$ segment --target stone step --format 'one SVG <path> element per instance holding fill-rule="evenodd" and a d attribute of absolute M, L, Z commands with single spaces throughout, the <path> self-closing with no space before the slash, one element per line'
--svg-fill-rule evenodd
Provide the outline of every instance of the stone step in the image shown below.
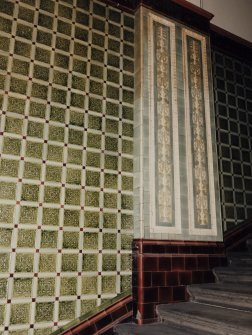
<path fill-rule="evenodd" d="M 163 323 L 157 323 L 139 326 L 135 324 L 130 323 L 128 324 L 120 324 L 115 327 L 114 332 L 117 335 L 203 335 L 201 331 L 190 329 L 183 327 L 177 327 Z M 211 333 L 205 332 L 204 331 L 204 335 L 211 335 Z"/>
<path fill-rule="evenodd" d="M 161 321 L 174 325 L 185 327 L 189 329 L 195 329 L 198 331 L 202 331 L 204 335 L 206 330 L 212 334 L 225 335 L 251 335 L 252 325 L 252 313 L 228 308 L 224 308 L 196 302 L 187 302 L 183 303 L 179 303 L 167 305 L 157 305 L 157 312 Z"/>
<path fill-rule="evenodd" d="M 224 306 L 238 309 L 243 310 L 247 310 L 252 312 L 252 286 L 249 284 L 222 283 L 211 283 L 209 284 L 191 285 L 187 287 L 187 289 L 191 297 L 191 300 L 220 306 Z"/>
<path fill-rule="evenodd" d="M 214 267 L 213 272 L 218 282 L 237 283 L 237 284 L 242 283 L 252 284 L 252 268 L 248 267 L 242 267 L 230 266 L 228 267 L 221 267 L 215 268 Z"/>
<path fill-rule="evenodd" d="M 252 253 L 240 253 L 236 252 L 238 253 L 231 253 L 227 254 L 228 262 L 229 265 L 234 266 L 241 267 L 245 267 L 249 266 L 252 267 Z"/>

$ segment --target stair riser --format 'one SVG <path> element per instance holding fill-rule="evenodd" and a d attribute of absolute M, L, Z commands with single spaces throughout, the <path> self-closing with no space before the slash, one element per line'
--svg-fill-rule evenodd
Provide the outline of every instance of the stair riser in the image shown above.
<path fill-rule="evenodd" d="M 252 284 L 252 277 L 250 276 L 245 276 L 247 275 L 241 276 L 235 276 L 230 274 L 226 274 L 216 273 L 215 274 L 217 281 L 217 282 L 232 283 L 237 283 L 237 284 L 241 283 Z"/>
<path fill-rule="evenodd" d="M 216 294 L 212 294 L 211 292 L 201 290 L 197 291 L 191 288 L 188 288 L 189 293 L 191 297 L 191 300 L 203 303 L 211 304 L 219 306 L 226 306 L 226 307 L 246 309 L 247 310 L 252 311 L 252 297 L 245 297 L 238 294 L 237 295 L 233 294 L 227 295 L 220 294 L 217 290 Z"/>
<path fill-rule="evenodd" d="M 210 320 L 199 318 L 186 318 L 185 315 L 178 314 L 171 312 L 167 315 L 159 315 L 160 320 L 163 322 L 167 323 L 171 323 L 178 326 L 188 327 L 188 331 L 190 329 L 201 330 L 203 335 L 206 330 L 211 334 L 226 335 L 251 335 L 251 330 L 247 330 L 234 328 L 229 326 L 228 324 L 216 322 Z"/>

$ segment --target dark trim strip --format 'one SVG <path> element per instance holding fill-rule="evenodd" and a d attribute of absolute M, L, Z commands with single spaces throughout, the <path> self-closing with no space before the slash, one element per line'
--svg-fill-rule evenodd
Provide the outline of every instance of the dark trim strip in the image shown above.
<path fill-rule="evenodd" d="M 206 18 L 209 22 L 214 16 L 215 15 L 211 13 L 189 2 L 185 0 L 172 0 L 172 2 L 173 2 L 201 16 Z"/>
<path fill-rule="evenodd" d="M 224 242 L 226 250 L 229 251 L 233 250 L 234 251 L 239 251 L 239 249 L 244 248 L 245 248 L 245 243 L 247 239 L 252 238 L 252 219 L 251 219 L 244 221 L 244 222 L 233 229 L 229 231 L 224 234 Z"/>

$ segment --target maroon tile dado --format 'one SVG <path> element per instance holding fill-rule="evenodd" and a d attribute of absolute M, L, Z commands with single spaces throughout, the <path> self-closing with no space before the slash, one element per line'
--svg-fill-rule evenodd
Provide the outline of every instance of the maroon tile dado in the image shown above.
<path fill-rule="evenodd" d="M 135 240 L 133 244 L 133 318 L 139 324 L 154 322 L 157 318 L 156 311 L 156 305 L 162 303 L 172 303 L 182 301 L 187 301 L 189 297 L 186 288 L 187 285 L 199 283 L 214 282 L 214 276 L 211 270 L 214 267 L 226 264 L 225 252 L 223 243 L 209 242 L 168 241 L 146 240 Z"/>

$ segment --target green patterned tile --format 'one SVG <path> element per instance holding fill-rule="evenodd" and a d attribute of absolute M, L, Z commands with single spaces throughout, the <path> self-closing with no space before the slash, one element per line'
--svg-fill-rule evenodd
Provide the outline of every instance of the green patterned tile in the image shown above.
<path fill-rule="evenodd" d="M 48 145 L 47 159 L 51 161 L 62 162 L 63 156 L 63 147 L 52 145 Z"/>
<path fill-rule="evenodd" d="M 71 184 L 80 185 L 81 185 L 81 174 L 82 170 L 72 169 L 67 169 L 67 175 L 66 182 Z"/>
<path fill-rule="evenodd" d="M 108 254 L 104 254 L 103 256 L 102 254 L 102 271 L 116 271 L 117 267 L 117 255 Z"/>
<path fill-rule="evenodd" d="M 52 42 L 52 34 L 50 33 L 48 33 L 38 29 L 37 31 L 36 42 L 42 44 L 49 46 L 51 46 Z"/>
<path fill-rule="evenodd" d="M 117 153 L 118 149 L 118 139 L 116 138 L 114 138 L 106 136 L 105 139 L 105 149 L 109 151 L 116 151 Z"/>
<path fill-rule="evenodd" d="M 43 149 L 43 144 L 41 143 L 27 141 L 26 144 L 26 156 L 29 157 L 35 158 L 42 159 Z"/>
<path fill-rule="evenodd" d="M 89 166 L 96 167 L 100 167 L 100 154 L 98 153 L 91 152 L 87 152 L 86 165 Z"/>
<path fill-rule="evenodd" d="M 82 267 L 83 271 L 97 271 L 98 265 L 98 255 L 96 254 L 84 254 L 83 257 L 83 262 Z"/>
<path fill-rule="evenodd" d="M 24 178 L 31 179 L 35 179 L 39 180 L 40 179 L 41 171 L 41 166 L 42 165 L 28 162 L 25 162 L 24 173 Z"/>
<path fill-rule="evenodd" d="M 49 126 L 49 140 L 54 141 L 60 142 L 64 142 L 64 127 Z"/>
<path fill-rule="evenodd" d="M 29 75 L 29 66 L 30 64 L 28 62 L 19 60 L 17 59 L 13 59 L 12 70 L 12 72 L 14 72 L 27 76 Z"/>
<path fill-rule="evenodd" d="M 66 188 L 65 197 L 65 203 L 71 205 L 80 205 L 80 190 L 78 189 L 74 189 Z"/>
<path fill-rule="evenodd" d="M 94 112 L 102 113 L 102 101 L 99 99 L 94 98 L 90 97 L 89 100 L 89 110 L 96 111 Z"/>
<path fill-rule="evenodd" d="M 20 161 L 5 159 L 1 159 L 0 164 L 0 175 L 5 176 L 17 177 L 18 176 L 19 162 Z"/>
<path fill-rule="evenodd" d="M 123 158 L 122 159 L 122 171 L 129 172 L 133 172 L 133 159 Z"/>
<path fill-rule="evenodd" d="M 53 330 L 53 328 L 49 327 L 50 328 L 46 328 L 36 329 L 34 331 L 34 335 L 48 335 L 52 334 Z"/>
<path fill-rule="evenodd" d="M 126 15 L 125 14 L 124 12 L 124 25 L 132 29 L 134 29 L 134 18 Z"/>
<path fill-rule="evenodd" d="M 45 186 L 44 197 L 44 201 L 48 203 L 59 203 L 60 201 L 60 193 L 61 189 L 58 187 Z"/>
<path fill-rule="evenodd" d="M 55 66 L 62 67 L 60 68 L 68 69 L 69 63 L 69 58 L 67 56 L 57 53 L 55 55 Z"/>
<path fill-rule="evenodd" d="M 114 83 L 119 84 L 119 73 L 118 71 L 110 70 L 108 68 L 107 73 L 107 80 Z"/>
<path fill-rule="evenodd" d="M 130 76 L 125 74 L 123 76 L 123 85 L 131 88 L 134 88 L 134 76 Z"/>
<path fill-rule="evenodd" d="M 77 42 L 75 42 L 74 45 L 74 54 L 77 55 L 81 56 L 82 57 L 87 57 L 87 50 L 88 50 L 87 46 Z M 78 14 L 86 15 L 88 17 L 87 15 L 83 13 L 77 12 L 76 20 L 77 22 Z"/>
<path fill-rule="evenodd" d="M 99 207 L 99 192 L 86 191 L 85 196 L 85 206 L 95 207 Z"/>
<path fill-rule="evenodd" d="M 45 104 L 41 104 L 33 101 L 30 104 L 30 106 L 29 115 L 32 116 L 44 119 L 45 117 L 46 110 L 46 106 Z"/>
<path fill-rule="evenodd" d="M 21 206 L 20 213 L 20 223 L 23 224 L 36 224 L 37 222 L 37 213 L 38 211 L 36 207 Z"/>
<path fill-rule="evenodd" d="M 14 200 L 15 198 L 16 189 L 16 185 L 14 183 L 0 182 L 0 198 L 5 199 L 10 199 Z"/>
<path fill-rule="evenodd" d="M 128 104 L 133 104 L 134 102 L 134 93 L 133 91 L 123 90 L 123 102 L 130 103 Z"/>
<path fill-rule="evenodd" d="M 43 230 L 41 234 L 41 248 L 57 248 L 58 234 L 58 232 L 57 231 L 53 231 Z"/>
<path fill-rule="evenodd" d="M 12 231 L 12 229 L 2 228 L 0 228 L 0 246 L 3 247 L 10 247 L 11 243 Z"/>
<path fill-rule="evenodd" d="M 9 335 L 29 335 L 28 331 L 26 330 L 22 330 L 24 331 L 11 331 L 10 330 Z"/>
<path fill-rule="evenodd" d="M 72 8 L 64 6 L 60 4 L 58 8 L 59 12 L 58 11 L 59 16 L 61 16 L 70 20 L 72 19 Z"/>
<path fill-rule="evenodd" d="M 122 140 L 122 152 L 127 154 L 131 154 L 132 156 L 133 152 L 133 143 L 132 141 Z"/>
<path fill-rule="evenodd" d="M 60 289 L 60 296 L 65 296 L 76 295 L 77 293 L 77 278 L 75 277 L 65 277 L 61 278 Z"/>
<path fill-rule="evenodd" d="M 123 70 L 126 71 L 133 73 L 134 73 L 134 62 L 130 60 L 126 59 L 123 59 Z"/>
<path fill-rule="evenodd" d="M 82 145 L 83 143 L 83 132 L 78 130 L 70 129 L 69 130 L 69 143 L 78 145 Z"/>
<path fill-rule="evenodd" d="M 117 174 L 111 174 L 105 173 L 104 178 L 104 187 L 107 188 L 117 189 L 118 185 L 118 178 Z"/>
<path fill-rule="evenodd" d="M 0 325 L 3 325 L 4 324 L 5 310 L 5 305 L 0 305 Z"/>
<path fill-rule="evenodd" d="M 121 287 L 121 292 L 125 292 L 131 289 L 132 287 L 132 277 L 127 275 L 128 276 L 124 275 L 122 276 L 121 277 L 121 284 L 120 289 Z"/>
<path fill-rule="evenodd" d="M 46 165 L 46 181 L 61 182 L 62 170 L 62 168 L 57 166 Z"/>
<path fill-rule="evenodd" d="M 92 80 L 90 80 L 89 92 L 97 95 L 102 96 L 103 94 L 103 83 L 94 81 Z"/>
<path fill-rule="evenodd" d="M 93 28 L 99 31 L 104 32 L 105 30 L 105 22 L 102 20 L 100 20 L 94 17 L 93 20 Z"/>
<path fill-rule="evenodd" d="M 21 119 L 9 117 L 7 115 L 6 119 L 5 128 L 5 132 L 13 133 L 21 135 L 23 130 L 23 120 Z"/>
<path fill-rule="evenodd" d="M 3 70 L 7 70 L 8 60 L 8 58 L 4 56 L 0 55 L 0 69 Z M 12 81 L 13 83 L 13 80 Z"/>
<path fill-rule="evenodd" d="M 17 24 L 16 35 L 25 39 L 30 40 L 32 39 L 32 35 L 33 29 L 29 26 L 24 25 L 24 24 L 19 23 Z"/>
<path fill-rule="evenodd" d="M 21 144 L 21 140 L 15 139 L 16 138 L 11 138 L 6 136 L 5 138 L 4 136 L 3 148 L 3 152 L 4 154 L 15 155 L 20 155 Z"/>
<path fill-rule="evenodd" d="M 82 165 L 82 150 L 74 149 L 70 149 L 69 147 L 68 151 L 67 162 L 72 164 L 81 165 Z"/>
<path fill-rule="evenodd" d="M 25 106 L 25 100 L 12 97 L 9 97 L 8 102 L 8 109 L 6 109 L 10 112 L 21 114 L 24 114 Z"/>
<path fill-rule="evenodd" d="M 92 48 L 91 51 L 91 58 L 94 62 L 95 61 L 99 62 L 103 64 L 104 62 L 104 52 L 98 49 L 94 48 Z"/>
<path fill-rule="evenodd" d="M 119 26 L 109 23 L 109 35 L 112 36 L 117 37 L 115 38 L 120 38 L 120 33 L 121 31 L 120 26 Z"/>
<path fill-rule="evenodd" d="M 90 115 L 88 117 L 88 127 L 93 129 L 100 130 L 101 130 L 102 126 L 102 118 L 98 116 Z"/>
<path fill-rule="evenodd" d="M 123 35 L 124 41 L 132 43 L 134 43 L 134 33 L 128 30 L 124 29 L 124 33 Z"/>
<path fill-rule="evenodd" d="M 0 253 L 0 264 L 1 272 L 4 273 L 9 271 L 9 253 Z"/>
<path fill-rule="evenodd" d="M 62 256 L 62 260 L 61 271 L 68 272 L 77 271 L 78 263 L 78 254 L 63 254 Z"/>
<path fill-rule="evenodd" d="M 87 11 L 89 11 L 90 5 L 90 0 L 83 0 L 85 1 L 81 0 L 77 0 L 77 9 L 79 8 L 83 9 Z"/>
<path fill-rule="evenodd" d="M 133 229 L 133 217 L 132 215 L 122 214 L 121 217 L 121 228 L 124 229 L 130 230 Z"/>
<path fill-rule="evenodd" d="M 107 133 L 111 133 L 118 134 L 118 121 L 109 119 L 106 119 L 106 131 Z"/>
<path fill-rule="evenodd" d="M 51 106 L 50 119 L 52 121 L 60 122 L 61 123 L 65 123 L 65 110 L 63 108 L 59 108 L 54 106 Z M 66 86 L 66 84 L 62 83 L 63 86 Z M 54 73 L 55 75 L 55 72 Z"/>
<path fill-rule="evenodd" d="M 102 293 L 116 293 L 116 276 L 102 276 Z"/>
<path fill-rule="evenodd" d="M 133 236 L 129 234 L 121 234 L 121 249 L 124 250 L 132 250 L 132 246 Z"/>
<path fill-rule="evenodd" d="M 79 225 L 79 212 L 75 210 L 65 210 L 64 213 L 64 225 L 67 226 L 71 226 L 78 227 Z"/>
<path fill-rule="evenodd" d="M 55 8 L 54 10 L 54 8 L 55 4 L 53 0 L 43 0 L 40 5 L 40 8 L 48 12 L 53 13 L 54 13 Z"/>
<path fill-rule="evenodd" d="M 117 226 L 117 216 L 116 214 L 108 213 L 104 213 L 103 220 L 103 227 L 106 228 L 110 228 L 115 229 Z"/>
<path fill-rule="evenodd" d="M 119 88 L 114 86 L 107 85 L 107 94 L 106 94 L 108 98 L 116 100 L 119 100 Z"/>
<path fill-rule="evenodd" d="M 11 33 L 12 25 L 12 20 L 10 20 L 6 18 L 0 17 L 0 30 L 8 33 Z"/>
<path fill-rule="evenodd" d="M 75 305 L 76 305 L 75 301 L 63 301 L 59 303 L 59 320 L 70 320 L 75 318 Z"/>
<path fill-rule="evenodd" d="M 84 226 L 87 227 L 94 228 L 98 228 L 99 226 L 99 212 L 93 212 L 85 211 L 84 214 Z"/>
<path fill-rule="evenodd" d="M 30 311 L 30 304 L 12 304 L 11 307 L 11 315 L 10 320 L 11 324 L 22 324 L 29 323 Z"/>
<path fill-rule="evenodd" d="M 81 127 L 85 126 L 84 125 L 84 117 L 85 117 L 84 113 L 77 112 L 73 111 L 70 111 L 70 124 L 73 125 Z"/>
<path fill-rule="evenodd" d="M 83 109 L 84 107 L 85 100 L 85 96 L 81 94 L 73 93 L 71 93 L 71 106 L 81 108 Z"/>
<path fill-rule="evenodd" d="M 97 306 L 96 300 L 88 300 L 84 299 L 86 300 L 81 301 L 81 314 L 83 315 L 94 310 Z"/>
<path fill-rule="evenodd" d="M 50 58 L 51 52 L 42 48 L 38 47 L 36 47 L 35 58 L 36 60 L 49 64 L 50 62 Z M 30 57 L 28 55 L 28 51 L 25 53 L 27 54 L 26 57 Z M 29 54 L 30 56 L 30 52 L 29 50 Z"/>
<path fill-rule="evenodd" d="M 33 272 L 33 268 L 34 256 L 33 254 L 23 253 L 20 253 L 16 254 L 15 272 Z"/>
<path fill-rule="evenodd" d="M 117 247 L 117 236 L 116 234 L 104 233 L 103 236 L 103 249 L 116 249 Z"/>
<path fill-rule="evenodd" d="M 29 230 L 19 229 L 18 234 L 18 236 L 17 247 L 30 248 L 34 248 L 35 246 L 35 239 L 36 231 L 34 230 Z"/>
<path fill-rule="evenodd" d="M 38 278 L 38 281 L 37 294 L 39 297 L 46 296 L 54 296 L 55 294 L 55 278 Z"/>
<path fill-rule="evenodd" d="M 63 232 L 63 248 L 70 249 L 78 249 L 79 243 L 79 233 L 77 232 Z"/>
<path fill-rule="evenodd" d="M 133 177 L 123 176 L 122 177 L 122 190 L 126 190 L 133 191 Z"/>
<path fill-rule="evenodd" d="M 116 156 L 109 155 L 105 155 L 105 168 L 108 169 L 114 170 L 118 170 L 118 157 Z"/>
<path fill-rule="evenodd" d="M 13 221 L 14 206 L 10 205 L 6 205 L 0 204 L 0 222 L 5 223 L 12 223 Z"/>
<path fill-rule="evenodd" d="M 71 34 L 71 24 L 63 21 L 62 20 L 58 20 L 57 31 L 68 36 L 72 35 Z"/>
<path fill-rule="evenodd" d="M 113 116 L 118 117 L 119 111 L 119 105 L 115 103 L 112 103 L 107 101 L 106 104 L 106 111 L 107 115 L 109 115 Z"/>
<path fill-rule="evenodd" d="M 82 276 L 82 294 L 88 294 L 86 295 L 95 294 L 97 293 L 97 277 L 93 276 L 88 276 L 90 277 L 84 276 Z"/>
<path fill-rule="evenodd" d="M 42 221 L 43 225 L 47 225 L 58 226 L 59 222 L 59 209 L 49 208 L 43 208 L 43 216 Z"/>
<path fill-rule="evenodd" d="M 27 201 L 31 201 L 35 202 L 38 201 L 39 191 L 39 186 L 37 185 L 24 184 L 23 183 L 22 188 L 21 200 Z"/>
<path fill-rule="evenodd" d="M 129 195 L 122 194 L 121 198 L 121 202 L 122 208 L 123 209 L 133 210 L 133 197 Z"/>
<path fill-rule="evenodd" d="M 88 42 L 88 31 L 87 29 L 83 29 L 77 26 L 75 28 L 75 39 L 78 39 L 82 41 Z"/>
<path fill-rule="evenodd" d="M 35 64 L 34 66 L 33 75 L 36 78 L 44 81 L 48 81 L 49 79 L 49 68 Z"/>
<path fill-rule="evenodd" d="M 92 45 L 96 45 L 100 47 L 104 47 L 105 37 L 102 35 L 98 34 L 94 32 L 92 34 Z"/>
<path fill-rule="evenodd" d="M 0 40 L 1 50 L 5 51 L 9 51 L 10 43 L 10 39 L 8 37 L 0 36 Z"/>
<path fill-rule="evenodd" d="M 67 86 L 68 81 L 68 77 L 67 73 L 65 73 L 60 71 L 54 70 L 53 73 L 53 83 L 63 86 Z M 65 122 L 63 121 L 65 120 L 61 121 L 59 122 Z M 63 115 L 64 117 L 64 114 Z"/>
<path fill-rule="evenodd" d="M 48 87 L 49 86 L 46 86 L 39 84 L 33 82 L 32 87 L 31 96 L 33 97 L 42 99 L 46 100 L 47 99 Z"/>
<path fill-rule="evenodd" d="M 129 57 L 134 58 L 134 47 L 130 45 L 126 44 L 124 44 L 123 47 L 123 53 L 124 55 Z"/>
<path fill-rule="evenodd" d="M 98 248 L 98 233 L 92 233 L 86 232 L 85 234 L 84 232 L 83 244 L 83 248 L 86 249 L 90 249 L 97 250 Z"/>
<path fill-rule="evenodd" d="M 56 102 L 61 104 L 65 104 L 66 102 L 67 95 L 67 91 L 54 88 L 53 87 L 52 92 L 51 98 L 53 102 Z"/>
<path fill-rule="evenodd" d="M 73 71 L 78 72 L 82 74 L 86 74 L 86 66 L 87 66 L 86 62 L 81 60 L 75 59 L 73 61 Z"/>
<path fill-rule="evenodd" d="M 28 123 L 27 135 L 33 137 L 43 138 L 44 125 L 43 123 L 39 123 L 30 121 Z"/>
<path fill-rule="evenodd" d="M 122 254 L 121 257 L 121 271 L 132 271 L 132 258 L 130 254 Z"/>
<path fill-rule="evenodd" d="M 14 278 L 13 289 L 13 297 L 16 298 L 31 297 L 32 295 L 32 279 L 30 278 Z"/>
<path fill-rule="evenodd" d="M 42 272 L 55 272 L 56 270 L 56 255 L 54 254 L 40 254 L 39 267 L 39 271 Z"/>
<path fill-rule="evenodd" d="M 0 76 L 0 89 L 3 90 L 4 90 L 5 84 L 5 76 L 1 75 Z"/>
<path fill-rule="evenodd" d="M 38 21 L 38 25 L 46 28 L 51 29 L 53 28 L 53 18 L 47 15 L 40 13 L 39 14 Z"/>
<path fill-rule="evenodd" d="M 86 186 L 89 186 L 100 187 L 100 173 L 98 172 L 91 171 L 87 171 L 86 174 Z"/>
<path fill-rule="evenodd" d="M 112 54 L 108 54 L 108 65 L 113 66 L 111 67 L 119 68 L 120 66 L 120 59 L 119 57 Z"/>
<path fill-rule="evenodd" d="M 90 72 L 90 76 L 101 79 L 103 79 L 104 69 L 102 66 L 97 66 L 99 65 L 92 64 L 91 67 Z"/>
<path fill-rule="evenodd" d="M 104 5 L 97 3 L 94 2 L 93 6 L 93 10 L 94 14 L 95 14 L 104 18 L 106 14 L 106 7 Z"/>
<path fill-rule="evenodd" d="M 42 322 L 49 321 L 53 320 L 54 304 L 54 302 L 44 302 L 42 303 L 36 303 L 36 307 L 35 322 Z"/>
<path fill-rule="evenodd" d="M 120 53 L 120 42 L 116 40 L 108 38 L 108 47 L 109 51 L 113 51 L 119 53 Z"/>
<path fill-rule="evenodd" d="M 109 208 L 117 208 L 117 194 L 111 193 L 104 193 L 104 207 Z"/>
<path fill-rule="evenodd" d="M 0 279 L 0 299 L 5 299 L 7 296 L 7 279 Z"/>

